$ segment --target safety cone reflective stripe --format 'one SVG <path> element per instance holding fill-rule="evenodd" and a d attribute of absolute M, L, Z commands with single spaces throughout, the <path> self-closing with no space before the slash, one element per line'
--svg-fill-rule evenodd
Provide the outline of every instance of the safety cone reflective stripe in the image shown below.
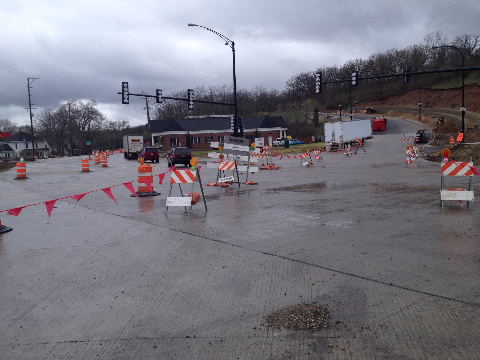
<path fill-rule="evenodd" d="M 16 163 L 16 179 L 27 179 L 27 172 L 26 163 L 22 161 L 23 162 L 20 162 Z"/>
<path fill-rule="evenodd" d="M 82 172 L 87 172 L 91 171 L 89 169 L 89 159 L 82 159 Z"/>
<path fill-rule="evenodd" d="M 108 158 L 106 156 L 102 155 L 101 161 L 102 167 L 108 167 Z"/>
<path fill-rule="evenodd" d="M 13 228 L 8 227 L 2 224 L 1 219 L 0 221 L 0 234 L 8 232 L 13 230 Z"/>
<path fill-rule="evenodd" d="M 100 155 L 100 153 L 96 152 L 94 156 L 94 163 L 96 164 L 100 164 L 101 160 Z"/>

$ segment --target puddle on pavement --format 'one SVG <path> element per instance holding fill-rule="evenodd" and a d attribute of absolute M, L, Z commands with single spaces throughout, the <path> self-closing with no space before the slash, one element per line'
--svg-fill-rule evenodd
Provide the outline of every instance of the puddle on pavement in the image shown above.
<path fill-rule="evenodd" d="M 353 221 L 349 220 L 331 220 L 333 221 L 329 221 L 323 224 L 323 226 L 331 227 L 344 228 L 349 228 L 353 227 L 354 223 Z"/>
<path fill-rule="evenodd" d="M 394 162 L 396 163 L 390 163 L 372 164 L 371 167 L 374 168 L 379 168 L 392 167 L 396 167 L 403 166 L 403 164 L 398 162 Z"/>
<path fill-rule="evenodd" d="M 373 190 L 374 193 L 397 192 L 395 193 L 409 193 L 430 192 L 438 192 L 438 186 L 421 186 L 417 185 L 399 184 L 384 184 L 374 183 L 370 185 L 372 185 L 374 189 Z"/>
<path fill-rule="evenodd" d="M 275 194 L 281 192 L 286 192 L 290 191 L 295 192 L 300 192 L 321 191 L 325 191 L 326 187 L 326 183 L 325 182 L 321 182 L 319 183 L 314 183 L 299 185 L 290 186 L 274 188 L 266 190 L 267 195 L 268 194 Z"/>
<path fill-rule="evenodd" d="M 149 212 L 155 209 L 155 204 L 154 197 L 145 197 L 143 198 L 139 198 L 138 205 L 139 211 L 142 212 Z"/>

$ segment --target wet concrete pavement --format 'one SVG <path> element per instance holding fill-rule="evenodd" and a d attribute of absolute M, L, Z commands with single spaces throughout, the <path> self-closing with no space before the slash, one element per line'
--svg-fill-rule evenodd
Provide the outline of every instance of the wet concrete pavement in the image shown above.
<path fill-rule="evenodd" d="M 262 171 L 253 177 L 260 185 L 223 189 L 206 187 L 209 212 L 198 203 L 190 215 L 172 207 L 165 217 L 165 193 L 169 186 L 164 186 L 161 197 L 131 198 L 127 189 L 114 189 L 118 205 L 101 192 L 89 194 L 78 203 L 74 200 L 59 201 L 50 220 L 43 206 L 27 207 L 18 218 L 4 215 L 0 218 L 15 231 L 0 236 L 0 358 L 11 359 L 311 359 L 473 359 L 478 358 L 480 326 L 480 263 L 478 211 L 452 202 L 442 212 L 439 201 L 439 164 L 422 161 L 418 168 L 405 168 L 402 164 L 405 144 L 400 142 L 400 133 L 415 132 L 416 123 L 391 119 L 388 131 L 370 140 L 365 151 L 349 158 L 340 153 L 327 154 L 312 168 L 301 168 L 299 160 L 279 160 L 280 171 Z M 52 159 L 29 165 L 30 179 L 24 182 L 13 181 L 14 171 L 0 173 L 0 209 L 5 209 L 87 191 L 136 179 L 136 164 L 117 155 L 110 157 L 110 167 L 82 175 L 80 158 Z M 325 305 L 333 312 L 332 329 L 316 333 L 266 328 L 262 317 L 286 306 L 314 302 Z M 214 181 L 214 170 L 203 168 L 202 181 Z M 156 174 L 167 170 L 164 160 L 154 168 Z"/>

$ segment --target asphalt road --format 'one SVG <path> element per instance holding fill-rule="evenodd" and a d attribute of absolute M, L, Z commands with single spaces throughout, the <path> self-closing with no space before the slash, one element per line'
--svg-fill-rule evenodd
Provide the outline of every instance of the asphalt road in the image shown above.
<path fill-rule="evenodd" d="M 374 135 L 365 152 L 347 158 L 341 153 L 328 153 L 311 168 L 302 168 L 298 159 L 276 161 L 283 168 L 277 171 L 262 171 L 253 177 L 260 185 L 224 189 L 207 187 L 208 213 L 199 203 L 189 215 L 174 207 L 165 216 L 165 184 L 160 197 L 132 198 L 126 189 L 114 189 L 118 205 L 101 192 L 89 194 L 79 202 L 72 199 L 58 202 L 50 220 L 43 206 L 28 207 L 17 217 L 0 214 L 3 222 L 15 230 L 0 237 L 0 359 L 399 359 L 477 359 L 480 348 L 480 246 L 479 209 L 452 202 L 442 212 L 439 202 L 439 164 L 422 161 L 417 169 L 402 166 L 405 144 L 400 142 L 400 133 L 413 133 L 417 126 L 411 122 L 390 119 L 388 132 Z M 137 164 L 116 154 L 110 158 L 110 167 L 81 174 L 80 158 L 51 159 L 29 164 L 29 181 L 13 181 L 14 171 L 0 173 L 0 210 L 97 189 L 135 179 Z M 313 302 L 327 306 L 333 312 L 332 328 L 315 333 L 266 328 L 263 317 L 286 306 Z M 202 168 L 202 181 L 214 181 L 214 170 Z M 166 171 L 166 162 L 155 165 L 155 173 Z"/>

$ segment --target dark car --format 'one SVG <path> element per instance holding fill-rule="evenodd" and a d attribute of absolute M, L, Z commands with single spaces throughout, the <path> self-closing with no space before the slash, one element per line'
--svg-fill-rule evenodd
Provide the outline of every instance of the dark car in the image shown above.
<path fill-rule="evenodd" d="M 191 151 L 189 148 L 183 147 L 177 147 L 173 148 L 166 154 L 168 166 L 170 167 L 178 164 L 182 164 L 186 166 L 190 166 L 190 161 L 192 157 Z"/>
<path fill-rule="evenodd" d="M 157 147 L 146 147 L 142 149 L 139 154 L 139 157 L 144 159 L 144 161 L 159 162 L 159 151 Z"/>

